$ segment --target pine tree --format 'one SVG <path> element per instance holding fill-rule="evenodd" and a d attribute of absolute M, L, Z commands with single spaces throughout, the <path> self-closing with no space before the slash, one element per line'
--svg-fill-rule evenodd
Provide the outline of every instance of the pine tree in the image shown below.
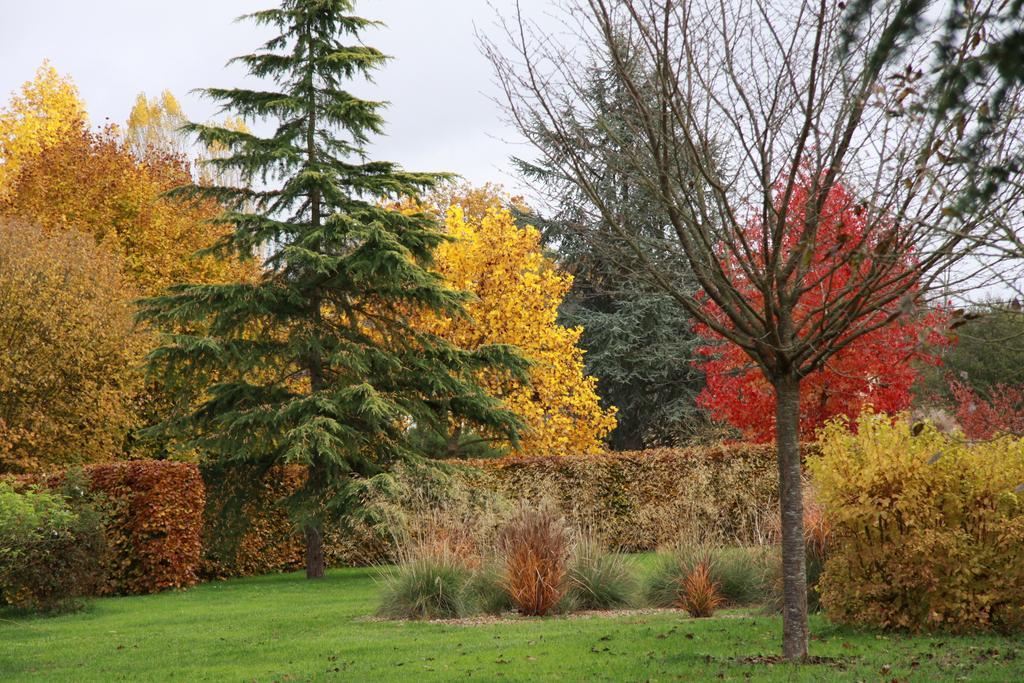
<path fill-rule="evenodd" d="M 492 345 L 469 352 L 409 326 L 409 317 L 419 309 L 460 316 L 468 295 L 446 288 L 440 276 L 428 271 L 433 251 L 446 238 L 429 213 L 402 214 L 394 203 L 414 199 L 443 178 L 444 174 L 406 172 L 393 163 L 366 161 L 365 147 L 371 135 L 382 133 L 381 102 L 362 100 L 343 89 L 343 81 L 370 76 L 388 57 L 358 42 L 358 33 L 375 22 L 351 15 L 353 0 L 285 0 L 279 7 L 246 16 L 279 32 L 254 53 L 236 58 L 254 76 L 272 81 L 275 90 L 208 89 L 203 92 L 245 120 L 277 120 L 276 130 L 267 138 L 233 127 L 193 124 L 186 126 L 206 148 L 219 146 L 230 151 L 210 161 L 216 170 L 240 172 L 249 187 L 193 186 L 179 190 L 185 197 L 215 199 L 229 208 L 218 220 L 236 228 L 213 249 L 222 258 L 246 257 L 262 247 L 267 256 L 260 279 L 254 283 L 174 286 L 167 295 L 143 301 L 141 318 L 164 329 L 167 343 L 150 356 L 151 370 L 169 382 L 202 387 L 202 393 L 182 396 L 180 416 L 161 427 L 191 434 L 191 442 L 212 462 L 256 476 L 279 464 L 300 464 L 307 468 L 306 484 L 292 499 L 294 514 L 306 537 L 308 578 L 323 576 L 322 526 L 332 516 L 357 511 L 363 485 L 398 462 L 422 457 L 409 437 L 411 427 L 457 419 L 504 433 L 514 442 L 522 423 L 474 381 L 483 371 L 497 367 L 525 379 L 526 363 L 510 347 Z"/>

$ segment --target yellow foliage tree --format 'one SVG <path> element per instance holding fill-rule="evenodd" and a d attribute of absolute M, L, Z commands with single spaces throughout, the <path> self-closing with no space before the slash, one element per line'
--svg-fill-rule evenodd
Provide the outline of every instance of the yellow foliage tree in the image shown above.
<path fill-rule="evenodd" d="M 125 136 L 128 147 L 137 158 L 143 159 L 153 150 L 182 156 L 186 155 L 188 146 L 187 139 L 180 129 L 188 121 L 178 101 L 169 90 L 164 90 L 160 97 L 148 98 L 145 93 L 139 93 L 128 118 Z"/>
<path fill-rule="evenodd" d="M 166 191 L 191 181 L 189 168 L 177 155 L 150 148 L 145 160 L 138 160 L 129 150 L 115 127 L 94 134 L 83 127 L 72 131 L 25 162 L 7 197 L 0 201 L 0 212 L 51 231 L 71 230 L 87 233 L 114 249 L 123 259 L 125 270 L 142 295 L 157 295 L 170 285 L 182 282 L 205 283 L 236 281 L 239 277 L 255 273 L 256 265 L 196 256 L 196 251 L 213 245 L 229 228 L 209 222 L 221 212 L 212 202 L 186 202 L 165 196 Z"/>
<path fill-rule="evenodd" d="M 82 127 L 86 119 L 85 108 L 76 88 L 69 78 L 61 76 L 52 65 L 44 61 L 37 71 L 33 80 L 25 82 L 18 93 L 14 94 L 6 107 L 0 109 L 0 200 L 4 196 L 12 179 L 16 177 L 23 163 L 36 155 L 45 147 L 56 142 L 72 131 Z"/>
<path fill-rule="evenodd" d="M 532 227 L 518 228 L 510 212 L 498 204 L 492 189 L 487 191 L 493 196 L 489 207 L 481 211 L 482 196 L 476 190 L 466 194 L 473 216 L 463 209 L 459 196 L 453 196 L 446 215 L 446 228 L 453 241 L 440 246 L 435 253 L 435 268 L 455 288 L 472 292 L 476 298 L 467 305 L 469 320 L 436 316 L 416 321 L 415 325 L 465 348 L 474 349 L 484 344 L 499 343 L 515 345 L 533 364 L 529 387 L 496 376 L 484 379 L 484 385 L 524 419 L 529 428 L 521 447 L 530 453 L 559 454 L 594 452 L 601 448 L 602 440 L 615 426 L 614 410 L 602 409 L 596 390 L 596 380 L 584 374 L 583 351 L 577 346 L 582 329 L 565 327 L 557 323 L 558 308 L 572 283 L 572 277 L 560 272 L 543 252 L 538 231 Z M 463 445 L 457 425 L 448 439 L 449 455 L 457 456 Z"/>
<path fill-rule="evenodd" d="M 167 190 L 193 182 L 190 164 L 173 146 L 164 143 L 179 109 L 169 92 L 159 101 L 140 100 L 133 113 L 133 130 L 130 136 L 114 126 L 95 132 L 88 130 L 84 115 L 38 145 L 32 146 L 14 138 L 35 133 L 30 129 L 13 129 L 11 147 L 26 151 L 18 157 L 18 171 L 7 179 L 6 192 L 0 195 L 0 217 L 31 226 L 41 240 L 76 234 L 86 235 L 118 261 L 124 276 L 124 290 L 133 297 L 159 295 L 170 285 L 183 282 L 202 283 L 236 282 L 255 278 L 260 268 L 255 260 L 242 262 L 195 255 L 197 251 L 211 247 L 232 228 L 212 221 L 223 212 L 213 201 L 193 202 L 166 196 Z M 135 422 L 142 425 L 158 420 L 168 409 L 171 399 L 161 386 L 137 387 L 133 397 Z M 26 102 L 45 102 L 54 98 L 27 95 L 13 101 L 8 110 L 27 111 Z M 153 454 L 153 446 L 122 439 L 123 449 L 135 454 Z M 155 340 L 149 335 L 140 335 L 143 344 L 152 346 Z M 151 107 L 159 109 L 159 120 L 155 120 Z M 55 87 L 28 89 L 49 92 Z"/>
<path fill-rule="evenodd" d="M 0 472 L 32 472 L 72 464 L 116 458 L 120 453 L 124 436 L 134 424 L 133 400 L 140 383 L 139 370 L 144 340 L 133 332 L 132 288 L 122 275 L 119 258 L 89 236 L 68 232 L 46 234 L 26 223 L 0 221 L 0 466 Z"/>

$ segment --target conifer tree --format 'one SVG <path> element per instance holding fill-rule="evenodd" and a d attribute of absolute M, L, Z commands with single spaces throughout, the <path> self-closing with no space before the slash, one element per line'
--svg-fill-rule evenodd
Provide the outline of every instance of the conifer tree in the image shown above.
<path fill-rule="evenodd" d="M 493 345 L 467 351 L 409 326 L 410 315 L 424 309 L 446 315 L 461 316 L 467 295 L 446 287 L 440 276 L 428 270 L 433 251 L 445 238 L 431 214 L 398 212 L 394 203 L 417 198 L 445 174 L 406 172 L 393 163 L 368 161 L 364 150 L 370 136 L 382 132 L 381 102 L 361 99 L 345 90 L 342 82 L 371 75 L 388 57 L 357 40 L 360 32 L 375 22 L 351 15 L 353 0 L 286 0 L 278 7 L 246 16 L 278 33 L 254 53 L 236 58 L 253 75 L 273 83 L 269 90 L 207 88 L 204 93 L 222 104 L 222 110 L 250 120 L 276 121 L 274 132 L 266 138 L 236 127 L 190 124 L 186 128 L 207 148 L 218 146 L 229 151 L 210 161 L 216 170 L 240 173 L 249 187 L 193 186 L 178 190 L 185 197 L 217 200 L 229 208 L 218 220 L 236 228 L 213 249 L 222 258 L 246 257 L 262 247 L 267 256 L 258 282 L 220 285 L 180 285 L 142 303 L 142 318 L 164 329 L 167 342 L 150 356 L 151 369 L 168 382 L 182 381 L 181 414 L 162 427 L 185 431 L 210 461 L 256 476 L 279 464 L 300 464 L 307 468 L 306 484 L 292 499 L 294 515 L 306 538 L 308 578 L 323 576 L 323 525 L 331 516 L 358 510 L 361 487 L 395 463 L 421 457 L 409 435 L 413 426 L 460 420 L 505 433 L 514 441 L 522 423 L 476 383 L 481 372 L 497 367 L 524 379 L 526 364 L 510 347 Z M 198 384 L 202 392 L 187 395 Z"/>

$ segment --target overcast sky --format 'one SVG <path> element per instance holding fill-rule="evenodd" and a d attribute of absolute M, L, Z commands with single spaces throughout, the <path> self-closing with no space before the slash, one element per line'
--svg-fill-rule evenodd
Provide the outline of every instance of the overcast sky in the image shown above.
<path fill-rule="evenodd" d="M 230 57 L 253 50 L 265 35 L 251 23 L 232 23 L 237 15 L 274 5 L 274 0 L 0 0 L 0 97 L 4 101 L 48 58 L 61 73 L 71 75 L 86 103 L 92 123 L 124 122 L 138 92 L 154 95 L 168 88 L 179 98 L 189 118 L 206 121 L 214 115 L 214 106 L 188 93 L 192 88 L 241 84 L 243 71 L 223 66 Z M 367 33 L 365 41 L 395 58 L 376 78 L 376 86 L 353 86 L 355 94 L 389 100 L 387 135 L 371 148 L 376 158 L 400 162 L 412 171 L 454 171 L 477 183 L 496 181 L 513 187 L 514 179 L 508 172 L 510 155 L 529 152 L 515 142 L 516 134 L 504 126 L 498 107 L 489 98 L 495 94 L 490 64 L 479 52 L 473 29 L 494 30 L 495 10 L 486 0 L 359 0 L 357 14 L 386 22 L 387 27 Z M 551 0 L 520 0 L 525 14 L 543 19 Z M 493 4 L 506 14 L 514 8 L 513 0 L 494 0 Z"/>

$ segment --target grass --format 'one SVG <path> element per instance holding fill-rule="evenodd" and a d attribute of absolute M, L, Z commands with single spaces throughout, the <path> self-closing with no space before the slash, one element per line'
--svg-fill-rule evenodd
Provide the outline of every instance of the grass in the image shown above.
<path fill-rule="evenodd" d="M 368 621 L 378 606 L 380 591 L 372 570 L 335 569 L 321 582 L 307 582 L 301 574 L 275 575 L 203 585 L 185 592 L 96 600 L 87 612 L 59 617 L 27 619 L 0 613 L 0 680 L 166 680 L 197 681 L 398 680 L 435 681 L 469 677 L 479 680 L 715 680 L 842 681 L 869 680 L 962 680 L 999 681 L 1024 679 L 1024 643 L 1018 639 L 995 637 L 905 637 L 839 629 L 818 616 L 812 617 L 812 656 L 836 658 L 836 665 L 771 665 L 738 659 L 777 654 L 780 620 L 749 610 L 726 610 L 710 619 L 693 620 L 680 613 L 632 613 L 611 617 L 522 619 L 474 626 L 419 622 Z"/>

